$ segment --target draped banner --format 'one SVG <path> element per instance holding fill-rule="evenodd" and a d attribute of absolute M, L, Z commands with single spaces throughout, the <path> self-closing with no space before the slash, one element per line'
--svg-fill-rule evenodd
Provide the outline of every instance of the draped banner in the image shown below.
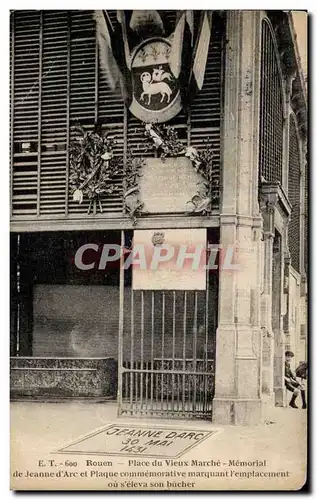
<path fill-rule="evenodd" d="M 168 35 L 161 16 L 158 11 L 150 11 L 144 10 L 130 12 L 118 10 L 116 27 L 114 28 L 106 11 L 95 11 L 96 28 L 101 68 L 112 90 L 120 90 L 122 99 L 129 105 L 130 110 L 136 117 L 145 122 L 166 122 L 178 114 L 183 107 L 186 109 L 198 91 L 202 89 L 204 79 L 210 41 L 212 16 L 211 11 L 202 11 L 199 27 L 195 35 L 194 28 L 194 14 L 192 10 L 177 11 L 174 31 Z"/>

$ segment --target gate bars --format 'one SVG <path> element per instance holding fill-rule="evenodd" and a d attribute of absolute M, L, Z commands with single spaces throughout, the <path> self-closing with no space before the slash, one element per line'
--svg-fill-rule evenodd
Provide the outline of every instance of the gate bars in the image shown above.
<path fill-rule="evenodd" d="M 169 290 L 139 290 L 125 289 L 124 285 L 123 252 L 121 252 L 120 281 L 120 305 L 118 359 L 118 415 L 178 418 L 200 418 L 211 419 L 212 400 L 214 380 L 214 336 L 210 335 L 211 324 L 209 310 L 209 275 L 208 271 L 206 291 L 188 290 L 181 291 Z M 124 233 L 122 230 L 121 241 L 122 249 L 124 244 Z"/>

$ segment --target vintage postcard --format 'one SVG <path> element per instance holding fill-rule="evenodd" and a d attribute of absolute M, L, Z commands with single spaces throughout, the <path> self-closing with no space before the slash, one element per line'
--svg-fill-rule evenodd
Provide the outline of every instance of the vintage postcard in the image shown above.
<path fill-rule="evenodd" d="M 10 250 L 11 302 L 10 341 L 11 490 L 195 491 L 206 490 L 301 490 L 307 485 L 308 346 L 307 341 L 307 214 L 308 210 L 307 119 L 307 12 L 278 10 L 12 10 L 10 14 L 11 146 L 11 246 Z"/>

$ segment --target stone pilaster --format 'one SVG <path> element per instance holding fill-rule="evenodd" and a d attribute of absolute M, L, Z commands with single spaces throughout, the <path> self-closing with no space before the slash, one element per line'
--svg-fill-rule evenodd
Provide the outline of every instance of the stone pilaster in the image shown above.
<path fill-rule="evenodd" d="M 283 241 L 281 235 L 276 235 L 273 242 L 273 276 L 272 299 L 272 325 L 274 337 L 274 382 L 275 404 L 282 407 L 284 404 L 284 362 L 285 340 L 282 321 L 282 309 L 283 277 L 282 273 L 283 269 Z"/>
<path fill-rule="evenodd" d="M 273 246 L 275 230 L 274 225 L 274 213 L 278 197 L 264 196 L 261 194 L 260 208 L 262 213 L 263 223 L 263 288 L 261 298 L 261 315 L 262 337 L 263 346 L 262 355 L 262 395 L 272 404 L 274 404 L 274 335 L 272 325 L 272 301 L 273 279 Z"/>
<path fill-rule="evenodd" d="M 261 271 L 259 265 L 261 238 L 261 220 L 258 210 L 258 189 L 257 185 L 260 60 L 260 11 L 227 11 L 227 35 L 225 85 L 222 198 L 220 221 L 221 241 L 224 249 L 233 246 L 237 269 L 222 269 L 220 275 L 215 386 L 215 396 L 213 404 L 213 422 L 242 425 L 259 423 L 261 417 L 261 382 L 262 378 L 261 361 L 260 296 Z"/>
<path fill-rule="evenodd" d="M 263 253 L 263 292 L 261 298 L 261 315 L 262 337 L 263 346 L 262 355 L 262 393 L 271 399 L 273 395 L 273 363 L 274 349 L 272 323 L 272 273 L 274 232 L 264 230 L 263 235 L 264 246 Z"/>

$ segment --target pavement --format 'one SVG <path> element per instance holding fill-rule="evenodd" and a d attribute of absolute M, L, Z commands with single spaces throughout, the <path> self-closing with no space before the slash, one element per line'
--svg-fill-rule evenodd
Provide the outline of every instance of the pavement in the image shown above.
<path fill-rule="evenodd" d="M 164 420 L 117 417 L 117 406 L 114 402 L 98 403 L 74 402 L 59 403 L 11 402 L 11 489 L 18 490 L 180 490 L 299 490 L 306 482 L 307 428 L 307 410 L 284 408 L 264 408 L 264 423 L 256 426 L 219 426 L 207 421 Z M 187 451 L 174 461 L 147 459 L 137 456 L 60 455 L 53 452 L 80 438 L 111 423 L 137 424 L 149 428 L 171 427 L 186 430 L 217 430 L 212 435 Z"/>

